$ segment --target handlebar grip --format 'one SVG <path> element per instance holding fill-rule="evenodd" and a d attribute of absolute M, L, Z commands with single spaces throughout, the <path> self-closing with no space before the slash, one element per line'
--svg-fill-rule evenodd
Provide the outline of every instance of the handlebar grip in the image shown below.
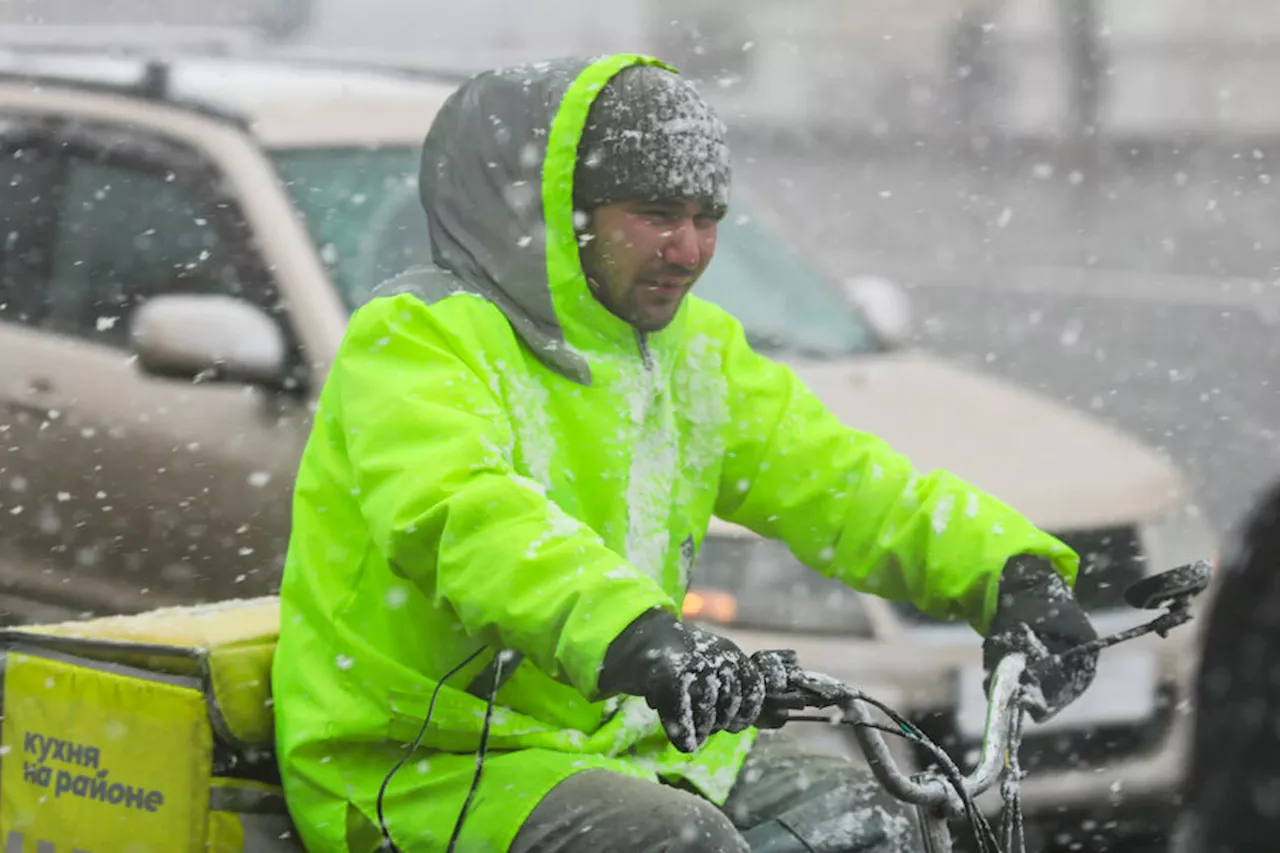
<path fill-rule="evenodd" d="M 796 651 L 783 649 L 779 650 L 762 650 L 751 655 L 752 660 L 764 679 L 766 691 L 766 698 L 755 724 L 758 728 L 780 728 L 788 721 L 789 712 L 830 705 L 834 694 L 831 689 L 822 690 L 827 683 L 800 668 Z"/>
<path fill-rule="evenodd" d="M 790 691 L 795 683 L 803 679 L 804 672 L 799 666 L 797 653 L 793 650 L 759 650 L 749 657 L 764 679 L 766 694 L 780 694 Z"/>
<path fill-rule="evenodd" d="M 751 660 L 763 677 L 766 693 L 762 709 L 755 722 L 757 728 L 772 729 L 781 728 L 787 721 L 790 711 L 806 708 L 805 697 L 793 687 L 804 675 L 798 664 L 798 655 L 792 650 L 763 650 L 751 654 Z"/>

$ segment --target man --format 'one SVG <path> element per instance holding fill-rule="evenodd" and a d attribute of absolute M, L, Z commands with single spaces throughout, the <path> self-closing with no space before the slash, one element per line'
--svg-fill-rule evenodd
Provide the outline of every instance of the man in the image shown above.
<path fill-rule="evenodd" d="M 1274 849 L 1280 833 L 1280 593 L 1280 488 L 1277 484 L 1264 494 L 1245 520 L 1241 542 L 1222 568 L 1220 585 L 1208 612 L 1195 689 L 1196 720 L 1186 784 L 1186 807 L 1181 836 L 1173 847 L 1181 853 L 1237 853 Z"/>
<path fill-rule="evenodd" d="M 281 592 L 282 626 L 273 679 L 281 768 L 287 797 L 303 839 L 313 849 L 371 851 L 385 832 L 404 850 L 460 851 L 746 850 L 742 833 L 823 795 L 841 814 L 861 813 L 867 850 L 914 849 L 919 832 L 863 772 L 833 758 L 806 755 L 752 727 L 762 702 L 763 676 L 754 662 L 729 641 L 680 623 L 681 603 L 711 514 L 782 540 L 814 570 L 1003 638 L 1025 621 L 1051 650 L 1093 638 L 1069 591 L 1078 557 L 999 502 L 945 473 L 919 474 L 880 440 L 839 423 L 787 368 L 752 352 L 736 319 L 688 293 L 714 253 L 718 222 L 728 208 L 730 169 L 722 124 L 692 88 L 655 60 L 622 54 L 592 61 L 544 63 L 483 74 L 464 84 L 441 109 L 425 139 L 420 183 L 436 267 L 409 271 L 380 287 L 352 319 L 328 378 L 297 479 L 293 536 Z M 1065 702 L 1089 683 L 1089 668 L 1044 686 L 1052 701 Z"/>

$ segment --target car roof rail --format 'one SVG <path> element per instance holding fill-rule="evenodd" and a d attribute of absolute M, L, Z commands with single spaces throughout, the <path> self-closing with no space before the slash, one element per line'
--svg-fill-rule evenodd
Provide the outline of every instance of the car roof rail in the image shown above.
<path fill-rule="evenodd" d="M 88 53 L 118 57 L 177 50 L 208 55 L 236 54 L 265 41 L 260 32 L 240 27 L 133 23 L 123 24 L 93 23 L 86 24 L 0 24 L 0 50 L 69 55 Z"/>
<path fill-rule="evenodd" d="M 173 64 L 192 59 L 222 59 L 319 69 L 359 71 L 454 87 L 462 84 L 475 73 L 475 69 L 436 63 L 413 56 L 291 45 L 255 37 L 238 28 L 153 26 L 115 28 L 111 25 L 91 24 L 82 26 L 0 25 L 0 80 L 118 95 L 159 102 L 231 123 L 248 132 L 252 127 L 251 119 L 227 107 L 173 94 L 169 81 Z M 89 73 L 57 68 L 61 60 L 136 61 L 139 70 L 132 80 L 105 80 Z"/>
<path fill-rule="evenodd" d="M 171 59 L 152 57 L 139 60 L 140 64 L 137 77 L 133 80 L 119 81 L 19 67 L 6 67 L 0 61 L 0 82 L 20 83 L 35 86 L 70 89 L 97 94 L 118 95 L 146 101 L 161 103 L 234 125 L 242 130 L 250 131 L 252 123 L 247 116 L 225 107 L 190 98 L 174 96 L 171 87 Z M 0 57 L 4 52 L 4 47 L 0 45 Z"/>

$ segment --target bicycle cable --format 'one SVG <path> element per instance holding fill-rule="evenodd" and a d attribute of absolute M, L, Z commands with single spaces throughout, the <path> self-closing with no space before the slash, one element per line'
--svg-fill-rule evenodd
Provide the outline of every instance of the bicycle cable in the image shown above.
<path fill-rule="evenodd" d="M 836 720 L 839 724 L 872 729 L 894 735 L 919 744 L 932 755 L 961 801 L 966 819 L 973 833 L 978 853 L 1016 853 L 1026 847 L 1002 849 L 1000 841 L 990 823 L 964 784 L 964 776 L 945 750 L 907 719 L 884 703 L 860 692 L 856 698 L 877 708 L 897 724 L 897 728 L 871 722 L 843 719 Z M 832 723 L 830 716 L 814 715 L 789 715 L 788 721 L 800 721 Z M 1017 826 L 1021 827 L 1021 813 L 1019 809 Z"/>
<path fill-rule="evenodd" d="M 965 786 L 963 774 L 947 752 L 920 729 L 885 703 L 860 692 L 858 697 L 884 713 L 904 730 L 910 732 L 913 738 L 933 756 L 962 802 L 968 821 L 973 829 L 980 853 L 991 851 L 1000 853 L 995 834 L 989 822 Z"/>
<path fill-rule="evenodd" d="M 440 692 L 446 682 L 480 656 L 488 647 L 483 645 L 460 663 L 441 677 L 433 691 L 424 721 L 418 735 L 406 750 L 404 755 L 389 772 L 382 782 L 376 800 L 376 811 L 384 845 L 394 853 L 402 853 L 392 838 L 385 820 L 383 803 L 385 794 L 392 778 L 418 749 L 426 734 Z M 483 749 L 486 744 L 494 697 L 492 693 L 481 736 L 481 752 L 477 761 L 478 766 L 471 790 L 454 830 L 454 838 L 450 843 L 449 850 L 452 851 L 454 842 L 461 825 L 462 817 L 479 781 L 479 765 L 483 759 Z M 498 667 L 502 666 L 499 660 Z M 494 684 L 498 683 L 495 677 Z"/>
<path fill-rule="evenodd" d="M 1014 714 L 1009 723 L 1008 740 L 1009 745 L 1006 755 L 1007 772 L 1002 780 L 1001 795 L 1005 805 L 1002 815 L 1002 836 L 1006 850 L 1010 853 L 1025 853 L 1026 848 L 1024 819 L 1021 804 L 1019 783 L 1023 777 L 1019 756 L 1022 737 L 1022 714 Z"/>
<path fill-rule="evenodd" d="M 447 853 L 454 853 L 464 819 L 471 805 L 478 788 L 483 768 L 497 693 L 501 684 L 504 652 L 500 649 L 497 653 L 494 660 L 493 684 L 489 693 L 484 721 L 482 727 L 476 758 L 476 768 L 470 788 L 454 826 L 447 848 Z"/>

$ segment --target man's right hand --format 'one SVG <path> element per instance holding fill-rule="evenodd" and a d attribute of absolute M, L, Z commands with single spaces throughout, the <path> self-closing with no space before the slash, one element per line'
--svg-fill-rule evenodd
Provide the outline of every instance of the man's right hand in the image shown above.
<path fill-rule="evenodd" d="M 761 711 L 765 695 L 764 679 L 751 659 L 731 641 L 697 627 L 682 624 L 666 611 L 654 610 L 641 615 L 614 640 L 606 654 L 599 679 L 600 690 L 606 694 L 621 693 L 644 697 L 648 705 L 657 712 L 670 741 L 684 753 L 696 752 L 711 734 L 721 730 L 739 732 L 751 726 Z"/>

